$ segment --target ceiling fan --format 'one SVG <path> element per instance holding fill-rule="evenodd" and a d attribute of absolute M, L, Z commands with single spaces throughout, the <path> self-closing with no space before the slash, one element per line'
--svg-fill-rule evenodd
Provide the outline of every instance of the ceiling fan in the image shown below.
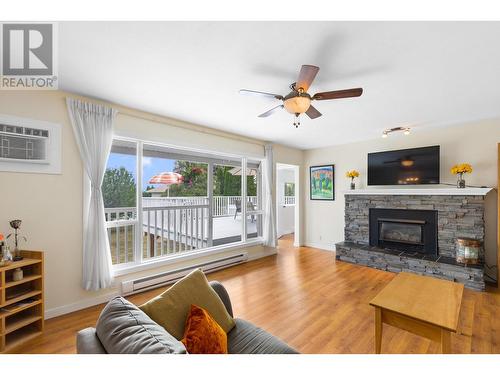
<path fill-rule="evenodd" d="M 314 119 L 322 115 L 316 108 L 311 105 L 311 100 L 325 100 L 338 99 L 361 96 L 363 92 L 363 88 L 357 88 L 324 92 L 317 93 L 311 96 L 307 91 L 318 73 L 319 67 L 311 65 L 302 65 L 297 82 L 291 83 L 290 88 L 292 91 L 285 96 L 270 93 L 244 89 L 239 90 L 239 94 L 262 96 L 277 99 L 283 101 L 283 103 L 257 116 L 263 118 L 269 116 L 282 108 L 295 116 L 293 125 L 297 128 L 300 124 L 299 116 L 304 112 L 309 118 Z"/>

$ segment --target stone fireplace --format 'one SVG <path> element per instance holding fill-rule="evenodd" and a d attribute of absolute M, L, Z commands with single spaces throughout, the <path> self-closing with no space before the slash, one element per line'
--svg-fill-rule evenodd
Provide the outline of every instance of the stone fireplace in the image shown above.
<path fill-rule="evenodd" d="M 455 261 L 455 253 L 456 239 L 460 237 L 474 238 L 484 243 L 485 234 L 484 211 L 485 195 L 491 189 L 442 189 L 368 189 L 345 192 L 345 241 L 336 244 L 336 259 L 394 272 L 407 271 L 460 282 L 471 289 L 484 290 L 484 250 L 479 253 L 480 264 L 465 266 Z"/>

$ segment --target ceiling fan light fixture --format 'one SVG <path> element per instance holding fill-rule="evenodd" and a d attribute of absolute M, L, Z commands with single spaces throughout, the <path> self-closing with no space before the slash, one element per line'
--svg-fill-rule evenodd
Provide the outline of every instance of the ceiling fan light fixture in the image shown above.
<path fill-rule="evenodd" d="M 290 98 L 287 98 L 284 102 L 284 106 L 287 111 L 292 114 L 301 113 L 305 113 L 309 108 L 311 104 L 311 100 L 309 96 L 302 96 L 298 95 Z"/>
<path fill-rule="evenodd" d="M 405 129 L 403 134 L 406 135 L 410 135 L 410 128 L 407 128 Z"/>
<path fill-rule="evenodd" d="M 410 167 L 414 165 L 414 161 L 410 159 L 406 159 L 401 161 L 401 165 L 405 167 Z"/>
<path fill-rule="evenodd" d="M 239 92 L 244 95 L 252 95 L 277 99 L 284 103 L 257 116 L 261 118 L 267 117 L 276 112 L 277 108 L 285 108 L 286 111 L 294 115 L 306 114 L 311 119 L 315 119 L 323 116 L 315 107 L 311 105 L 311 100 L 323 101 L 337 99 L 352 98 L 361 96 L 363 92 L 363 88 L 357 88 L 320 92 L 311 96 L 308 92 L 320 68 L 313 65 L 302 65 L 297 81 L 290 85 L 291 92 L 284 96 L 277 94 L 255 90 L 241 89 Z M 293 125 L 299 125 L 298 121 Z"/>
<path fill-rule="evenodd" d="M 382 135 L 382 138 L 387 138 L 388 137 L 388 133 L 384 131 Z"/>

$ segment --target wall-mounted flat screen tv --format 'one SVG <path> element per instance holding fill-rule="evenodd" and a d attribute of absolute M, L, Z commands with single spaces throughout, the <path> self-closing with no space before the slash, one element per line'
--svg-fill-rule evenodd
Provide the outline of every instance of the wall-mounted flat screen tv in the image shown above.
<path fill-rule="evenodd" d="M 440 184 L 440 146 L 425 147 L 372 153 L 368 153 L 368 185 L 407 185 L 430 184 Z"/>

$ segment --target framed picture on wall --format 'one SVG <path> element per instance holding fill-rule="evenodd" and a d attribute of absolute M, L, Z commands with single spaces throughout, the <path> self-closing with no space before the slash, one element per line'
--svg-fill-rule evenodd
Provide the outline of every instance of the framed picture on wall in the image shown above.
<path fill-rule="evenodd" d="M 335 198 L 334 173 L 334 165 L 310 166 L 310 200 L 329 200 L 333 201 Z"/>

